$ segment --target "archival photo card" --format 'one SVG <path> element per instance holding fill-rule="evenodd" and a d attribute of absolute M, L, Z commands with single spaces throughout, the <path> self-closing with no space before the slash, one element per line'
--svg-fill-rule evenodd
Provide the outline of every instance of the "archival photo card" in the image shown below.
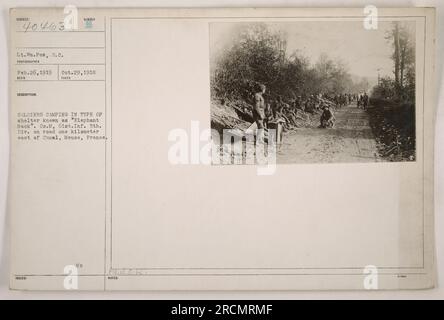
<path fill-rule="evenodd" d="M 10 10 L 10 114 L 11 160 L 8 199 L 11 228 L 10 288 L 18 290 L 372 290 L 425 289 L 435 287 L 434 205 L 435 47 L 435 10 L 431 8 L 352 8 L 99 9 L 69 7 L 63 8 L 19 8 Z"/>

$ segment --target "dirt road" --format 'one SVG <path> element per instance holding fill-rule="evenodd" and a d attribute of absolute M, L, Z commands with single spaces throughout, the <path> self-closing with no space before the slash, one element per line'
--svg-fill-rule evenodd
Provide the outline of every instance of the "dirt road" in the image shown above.
<path fill-rule="evenodd" d="M 376 143 L 369 124 L 368 114 L 363 110 L 357 108 L 355 103 L 335 111 L 336 123 L 335 128 L 328 129 L 314 128 L 300 128 L 284 133 L 283 143 L 277 155 L 277 163 L 315 163 L 346 162 L 373 162 L 377 161 L 377 150 Z"/>

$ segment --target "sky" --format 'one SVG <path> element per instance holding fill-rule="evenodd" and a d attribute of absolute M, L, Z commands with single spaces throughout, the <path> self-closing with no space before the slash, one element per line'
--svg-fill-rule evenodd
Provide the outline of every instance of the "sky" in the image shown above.
<path fill-rule="evenodd" d="M 321 54 L 325 53 L 331 58 L 338 58 L 348 67 L 350 74 L 377 80 L 378 72 L 382 76 L 393 76 L 392 45 L 386 38 L 387 31 L 391 29 L 393 23 L 385 21 L 380 21 L 377 30 L 366 30 L 361 21 L 307 21 L 267 23 L 269 29 L 282 31 L 287 36 L 287 54 L 298 52 L 309 59 L 311 63 L 315 63 Z M 210 27 L 210 48 L 212 57 L 218 55 L 223 49 L 231 46 L 236 35 L 241 28 L 245 27 L 246 23 L 227 23 L 212 23 Z M 413 33 L 414 30 L 414 22 L 407 22 Z"/>

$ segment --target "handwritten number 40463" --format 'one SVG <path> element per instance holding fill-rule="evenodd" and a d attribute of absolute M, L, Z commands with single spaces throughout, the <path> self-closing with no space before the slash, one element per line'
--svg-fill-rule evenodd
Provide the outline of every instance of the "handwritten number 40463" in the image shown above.
<path fill-rule="evenodd" d="M 46 22 L 37 23 L 27 22 L 23 24 L 22 28 L 24 32 L 34 31 L 64 31 L 65 29 L 64 22 L 60 21 L 61 22 L 54 22 L 44 21 Z"/>

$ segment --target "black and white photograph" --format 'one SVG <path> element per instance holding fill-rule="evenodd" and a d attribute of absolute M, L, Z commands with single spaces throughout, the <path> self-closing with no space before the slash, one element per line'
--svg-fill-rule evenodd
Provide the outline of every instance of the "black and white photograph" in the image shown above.
<path fill-rule="evenodd" d="M 289 21 L 279 22 L 267 21 L 210 23 L 211 118 L 211 128 L 218 132 L 220 137 L 226 132 L 237 132 L 238 137 L 244 135 L 244 145 L 248 143 L 246 137 L 253 135 L 253 144 L 260 129 L 264 129 L 266 143 L 270 129 L 275 133 L 269 138 L 278 144 L 276 163 L 400 162 L 416 160 L 415 103 L 415 21 L 382 21 L 368 29 L 362 20 L 329 21 Z M 221 154 L 234 151 L 226 146 L 221 149 Z"/>

